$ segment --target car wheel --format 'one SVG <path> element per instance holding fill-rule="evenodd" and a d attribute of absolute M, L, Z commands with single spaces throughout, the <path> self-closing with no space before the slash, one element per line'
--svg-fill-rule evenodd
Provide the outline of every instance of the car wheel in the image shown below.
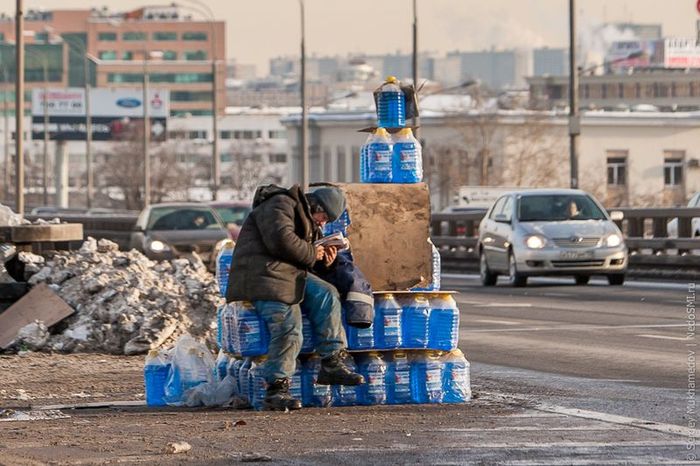
<path fill-rule="evenodd" d="M 527 282 L 527 277 L 517 271 L 516 263 L 513 252 L 511 250 L 508 257 L 509 265 L 509 277 L 508 275 L 509 283 L 514 287 L 522 287 L 526 286 Z"/>
<path fill-rule="evenodd" d="M 498 274 L 491 272 L 488 266 L 486 257 L 483 251 L 480 255 L 480 276 L 481 282 L 483 286 L 494 286 L 497 281 Z"/>
<path fill-rule="evenodd" d="M 591 276 L 585 275 L 579 275 L 575 276 L 576 285 L 585 285 L 589 283 L 590 277 Z"/>
<path fill-rule="evenodd" d="M 609 274 L 607 277 L 609 284 L 609 285 L 620 286 L 618 285 L 623 285 L 625 279 L 625 275 L 623 274 Z"/>

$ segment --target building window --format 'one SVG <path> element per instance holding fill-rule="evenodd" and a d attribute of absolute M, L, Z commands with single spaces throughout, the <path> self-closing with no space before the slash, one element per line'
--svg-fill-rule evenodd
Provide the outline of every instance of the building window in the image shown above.
<path fill-rule="evenodd" d="M 123 60 L 133 60 L 133 52 L 131 51 L 125 51 L 122 56 Z"/>
<path fill-rule="evenodd" d="M 183 102 L 200 101 L 211 102 L 212 95 L 211 91 L 171 91 L 170 94 L 171 101 L 178 102 Z"/>
<path fill-rule="evenodd" d="M 284 130 L 270 130 L 269 129 L 268 134 L 269 139 L 285 139 L 286 137 L 286 131 Z"/>
<path fill-rule="evenodd" d="M 618 98 L 624 98 L 624 84 L 622 83 L 618 83 Z"/>
<path fill-rule="evenodd" d="M 212 82 L 212 73 L 149 73 L 149 80 L 153 83 L 185 83 Z M 107 73 L 107 81 L 111 83 L 135 83 L 143 81 L 143 73 Z"/>
<path fill-rule="evenodd" d="M 0 42 L 5 42 L 5 34 L 0 32 Z"/>
<path fill-rule="evenodd" d="M 36 32 L 34 36 L 34 41 L 37 42 L 48 42 L 49 38 L 49 34 L 46 32 Z"/>
<path fill-rule="evenodd" d="M 114 32 L 101 32 L 99 33 L 98 34 L 98 41 L 116 41 L 117 39 L 117 34 Z"/>
<path fill-rule="evenodd" d="M 684 155 L 683 151 L 665 151 L 664 156 L 664 184 L 667 186 L 681 186 L 683 179 L 683 165 Z"/>
<path fill-rule="evenodd" d="M 197 51 L 185 51 L 184 54 L 184 59 L 188 61 L 200 61 L 205 60 L 207 59 L 207 55 L 205 51 L 199 50 Z"/>
<path fill-rule="evenodd" d="M 627 160 L 626 151 L 609 151 L 607 159 L 607 184 L 614 186 L 622 186 L 626 184 Z"/>
<path fill-rule="evenodd" d="M 122 33 L 122 39 L 125 41 L 145 41 L 147 37 L 146 33 L 144 32 L 140 32 L 131 31 L 127 32 Z"/>
<path fill-rule="evenodd" d="M 220 154 L 220 158 L 221 162 L 232 162 L 233 160 L 233 153 L 229 152 L 225 152 Z"/>
<path fill-rule="evenodd" d="M 177 59 L 177 52 L 175 51 L 163 51 L 163 60 L 168 61 L 178 60 Z"/>
<path fill-rule="evenodd" d="M 102 51 L 98 52 L 98 58 L 101 60 L 116 60 L 117 58 L 117 52 L 115 51 Z"/>
<path fill-rule="evenodd" d="M 177 33 L 175 32 L 165 32 L 161 31 L 159 32 L 154 32 L 152 36 L 154 41 L 176 41 L 177 39 Z"/>
<path fill-rule="evenodd" d="M 223 130 L 221 131 L 220 132 L 220 138 L 223 139 L 233 139 L 233 131 L 227 130 Z"/>
<path fill-rule="evenodd" d="M 182 35 L 182 40 L 189 41 L 206 41 L 207 39 L 207 33 L 205 32 L 184 32 Z"/>
<path fill-rule="evenodd" d="M 188 139 L 207 139 L 207 131 L 205 130 L 196 130 L 194 131 L 189 131 L 188 134 Z"/>
<path fill-rule="evenodd" d="M 589 84 L 584 84 L 583 87 L 583 98 L 585 99 L 589 99 L 590 97 L 590 89 Z"/>
<path fill-rule="evenodd" d="M 250 140 L 260 138 L 262 137 L 262 131 L 248 130 L 244 130 L 242 131 L 236 131 L 234 132 L 236 140 L 237 139 L 243 139 Z"/>
<path fill-rule="evenodd" d="M 269 159 L 270 163 L 284 164 L 287 163 L 287 154 L 285 153 L 272 153 L 274 154 L 270 154 Z"/>
<path fill-rule="evenodd" d="M 642 94 L 641 89 L 641 84 L 639 83 L 635 83 L 635 97 L 637 98 L 641 98 Z"/>

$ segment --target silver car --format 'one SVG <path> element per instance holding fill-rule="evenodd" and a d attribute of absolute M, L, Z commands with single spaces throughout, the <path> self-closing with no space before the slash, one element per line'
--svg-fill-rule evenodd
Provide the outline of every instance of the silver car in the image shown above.
<path fill-rule="evenodd" d="M 621 220 L 622 212 L 613 212 L 609 216 L 603 207 L 590 195 L 580 190 L 535 189 L 508 193 L 499 198 L 489 210 L 480 224 L 478 247 L 480 259 L 480 274 L 483 285 L 494 286 L 499 274 L 506 275 L 513 286 L 526 286 L 528 276 L 545 275 L 563 275 L 574 276 L 577 284 L 587 284 L 591 275 L 606 275 L 610 285 L 623 285 L 628 261 L 628 251 L 620 231 L 611 219 Z"/>

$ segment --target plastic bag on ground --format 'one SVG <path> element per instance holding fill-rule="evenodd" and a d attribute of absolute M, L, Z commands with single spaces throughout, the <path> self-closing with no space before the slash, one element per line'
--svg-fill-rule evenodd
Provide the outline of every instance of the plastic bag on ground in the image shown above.
<path fill-rule="evenodd" d="M 165 388 L 165 400 L 168 405 L 181 406 L 185 403 L 186 396 L 188 391 L 202 384 L 211 384 L 215 382 L 214 370 L 215 364 L 213 357 L 205 345 L 196 341 L 190 334 L 185 334 L 178 339 L 172 352 L 171 368 Z"/>
<path fill-rule="evenodd" d="M 237 393 L 235 380 L 232 376 L 228 375 L 221 381 L 206 382 L 188 390 L 184 394 L 182 402 L 184 406 L 191 407 L 205 406 L 206 407 L 213 407 L 222 406 L 230 404 Z"/>

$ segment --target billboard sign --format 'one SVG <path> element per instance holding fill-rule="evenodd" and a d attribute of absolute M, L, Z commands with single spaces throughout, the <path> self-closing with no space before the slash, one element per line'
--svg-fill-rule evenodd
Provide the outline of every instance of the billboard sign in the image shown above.
<path fill-rule="evenodd" d="M 695 39 L 681 39 L 675 38 L 673 39 L 665 39 L 664 44 L 664 68 L 700 68 L 700 47 Z"/>
<path fill-rule="evenodd" d="M 86 102 L 84 88 L 69 88 L 67 89 L 46 89 L 46 100 L 43 89 L 35 89 L 32 93 L 32 139 L 44 139 L 44 109 L 47 108 L 50 138 L 54 140 L 86 140 L 85 118 L 86 114 Z M 90 92 L 90 110 L 93 140 L 114 140 L 123 139 L 135 129 L 142 127 L 144 109 L 142 91 L 138 89 L 118 89 L 92 88 Z M 149 91 L 149 117 L 151 124 L 151 135 L 154 140 L 164 140 L 166 124 L 169 111 L 169 90 L 153 89 Z"/>

